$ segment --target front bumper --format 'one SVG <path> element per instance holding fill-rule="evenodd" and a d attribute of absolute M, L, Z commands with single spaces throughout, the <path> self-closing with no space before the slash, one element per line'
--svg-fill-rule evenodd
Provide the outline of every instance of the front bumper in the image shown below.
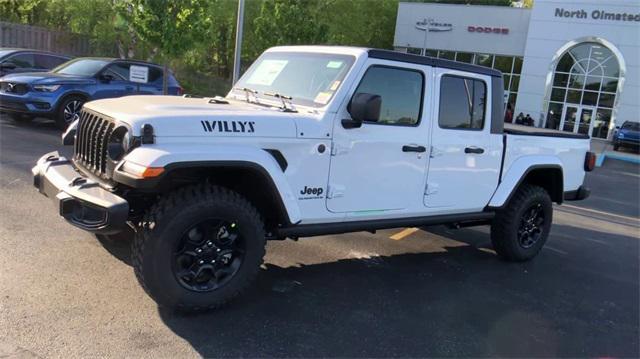
<path fill-rule="evenodd" d="M 614 140 L 614 143 L 619 145 L 636 146 L 640 146 L 640 139 L 626 138 L 621 138 L 623 139 L 618 138 Z"/>
<path fill-rule="evenodd" d="M 15 114 L 25 114 L 45 116 L 49 116 L 53 114 L 55 110 L 57 98 L 54 97 L 50 94 L 45 93 L 41 95 L 35 95 L 31 93 L 27 93 L 22 95 L 7 94 L 9 93 L 0 93 L 0 111 Z"/>
<path fill-rule="evenodd" d="M 102 234 L 114 234 L 120 232 L 126 225 L 130 206 L 126 200 L 101 187 L 98 183 L 91 180 L 81 174 L 68 159 L 59 156 L 58 152 L 51 152 L 41 157 L 32 171 L 34 178 L 34 185 L 42 194 L 51 199 L 59 210 L 59 214 L 74 226 L 90 232 Z"/>

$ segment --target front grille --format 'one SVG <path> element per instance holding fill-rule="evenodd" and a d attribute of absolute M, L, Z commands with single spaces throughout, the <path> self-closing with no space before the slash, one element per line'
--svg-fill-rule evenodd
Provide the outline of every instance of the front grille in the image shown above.
<path fill-rule="evenodd" d="M 74 149 L 74 160 L 76 164 L 81 166 L 85 169 L 98 176 L 107 179 L 107 148 L 109 137 L 114 129 L 114 123 L 112 119 L 102 115 L 88 111 L 83 109 L 80 114 L 80 118 L 76 132 L 76 137 Z"/>
<path fill-rule="evenodd" d="M 25 94 L 28 90 L 28 85 L 23 83 L 17 83 L 5 81 L 6 82 L 0 82 L 0 91 L 2 92 L 20 95 Z"/>

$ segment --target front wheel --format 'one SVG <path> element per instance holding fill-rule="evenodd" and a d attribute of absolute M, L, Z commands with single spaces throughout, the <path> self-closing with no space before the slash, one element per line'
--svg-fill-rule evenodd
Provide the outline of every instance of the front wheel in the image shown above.
<path fill-rule="evenodd" d="M 56 126 L 61 130 L 65 130 L 79 115 L 85 101 L 84 97 L 73 95 L 67 97 L 63 99 L 59 106 L 55 119 Z"/>
<path fill-rule="evenodd" d="M 614 143 L 613 148 L 614 151 L 618 151 L 620 146 L 618 145 L 620 144 Z"/>
<path fill-rule="evenodd" d="M 544 188 L 537 186 L 526 184 L 520 187 L 506 206 L 497 212 L 491 227 L 491 239 L 495 250 L 499 256 L 510 261 L 525 261 L 534 258 L 543 247 L 548 237 L 552 221 L 552 202 L 550 196 Z"/>
<path fill-rule="evenodd" d="M 237 193 L 222 187 L 202 184 L 183 188 L 166 196 L 153 206 L 145 216 L 135 237 L 132 250 L 134 270 L 137 278 L 146 291 L 159 305 L 186 311 L 213 309 L 223 305 L 235 297 L 250 284 L 258 272 L 265 253 L 265 236 L 263 223 L 259 214 L 253 205 Z"/>

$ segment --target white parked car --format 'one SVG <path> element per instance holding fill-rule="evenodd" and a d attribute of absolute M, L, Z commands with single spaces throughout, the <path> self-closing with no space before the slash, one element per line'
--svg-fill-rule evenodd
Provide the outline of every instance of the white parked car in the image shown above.
<path fill-rule="evenodd" d="M 585 172 L 593 168 L 595 157 L 589 151 L 589 139 L 585 136 L 532 128 L 503 127 L 503 82 L 501 73 L 488 68 L 388 51 L 358 48 L 301 46 L 269 48 L 249 69 L 225 98 L 138 96 L 86 102 L 80 117 L 63 136 L 75 147 L 73 159 L 65 159 L 54 152 L 44 155 L 33 169 L 35 187 L 56 203 L 62 216 L 73 225 L 94 233 L 115 234 L 128 225 L 134 228 L 133 259 L 136 276 L 152 298 L 164 306 L 193 310 L 219 307 L 240 293 L 257 274 L 265 252 L 265 241 L 386 228 L 450 223 L 462 226 L 490 224 L 492 241 L 496 252 L 507 260 L 520 261 L 534 258 L 547 240 L 552 220 L 552 203 L 586 198 L 590 191 L 583 186 Z"/>

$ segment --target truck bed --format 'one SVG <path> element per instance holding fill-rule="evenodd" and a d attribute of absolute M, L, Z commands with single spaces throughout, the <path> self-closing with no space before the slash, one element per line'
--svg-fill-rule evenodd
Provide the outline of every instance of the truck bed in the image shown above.
<path fill-rule="evenodd" d="M 579 134 L 568 132 L 551 129 L 541 128 L 514 124 L 504 123 L 504 133 L 518 135 L 538 136 L 553 137 L 568 138 L 585 139 L 589 139 L 589 136 L 585 134 Z"/>

